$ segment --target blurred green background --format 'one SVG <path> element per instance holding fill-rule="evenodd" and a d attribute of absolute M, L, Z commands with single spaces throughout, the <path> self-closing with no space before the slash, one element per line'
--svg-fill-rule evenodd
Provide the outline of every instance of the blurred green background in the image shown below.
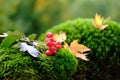
<path fill-rule="evenodd" d="M 119 7 L 120 9 L 120 4 L 119 0 L 0 0 L 0 34 L 9 30 L 13 31 L 15 30 L 19 30 L 23 32 L 28 35 L 28 34 L 35 33 L 39 35 L 44 32 L 48 29 L 57 24 L 59 24 L 65 21 L 74 19 L 79 18 L 93 18 L 96 13 L 98 13 L 105 17 L 106 18 L 111 17 L 111 19 L 116 21 L 119 22 L 120 22 L 120 14 Z"/>

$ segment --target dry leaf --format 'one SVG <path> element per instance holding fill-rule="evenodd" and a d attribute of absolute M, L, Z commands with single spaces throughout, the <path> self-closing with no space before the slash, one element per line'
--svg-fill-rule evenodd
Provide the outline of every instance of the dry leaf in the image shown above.
<path fill-rule="evenodd" d="M 90 61 L 89 60 L 86 55 L 89 55 L 87 54 L 76 53 L 75 55 L 76 57 L 86 61 Z"/>
<path fill-rule="evenodd" d="M 90 48 L 87 47 L 81 44 L 78 44 L 78 40 L 74 40 L 73 43 L 72 41 L 69 47 L 67 43 L 66 44 L 65 42 L 63 47 L 69 49 L 76 57 L 84 60 L 89 61 L 86 56 L 88 54 L 83 53 L 91 50 L 90 49 Z"/>
<path fill-rule="evenodd" d="M 108 28 L 108 25 L 104 25 L 103 23 L 104 19 L 101 15 L 97 14 L 95 15 L 95 19 L 92 19 L 92 24 L 93 22 L 94 27 L 98 28 L 100 30 L 104 30 L 107 26 Z"/>
<path fill-rule="evenodd" d="M 60 32 L 59 36 L 57 33 L 56 35 L 55 33 L 54 38 L 56 41 L 63 42 L 66 40 L 66 33 L 64 32 Z"/>
<path fill-rule="evenodd" d="M 70 47 L 69 46 L 65 41 L 63 47 L 66 48 Z"/>
<path fill-rule="evenodd" d="M 83 53 L 89 51 L 91 50 L 85 46 L 81 44 L 78 44 L 78 40 L 74 40 L 70 45 L 70 48 L 78 52 Z"/>

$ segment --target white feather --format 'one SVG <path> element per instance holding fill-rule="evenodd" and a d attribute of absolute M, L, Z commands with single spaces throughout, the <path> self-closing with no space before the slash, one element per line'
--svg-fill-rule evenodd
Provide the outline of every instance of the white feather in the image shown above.
<path fill-rule="evenodd" d="M 28 51 L 29 54 L 34 57 L 38 57 L 40 55 L 38 53 L 40 52 L 33 46 L 27 44 L 27 43 L 24 42 L 19 45 L 20 51 L 24 51 L 22 52 Z"/>

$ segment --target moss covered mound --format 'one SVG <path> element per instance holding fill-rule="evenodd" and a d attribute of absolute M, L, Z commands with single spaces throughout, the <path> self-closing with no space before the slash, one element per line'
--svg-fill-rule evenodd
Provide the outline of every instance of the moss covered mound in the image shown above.
<path fill-rule="evenodd" d="M 79 79 L 84 80 L 118 80 L 120 75 L 120 40 L 120 24 L 117 23 L 113 21 L 107 21 L 104 23 L 109 25 L 108 26 L 105 30 L 100 31 L 97 29 L 92 25 L 92 21 L 89 19 L 76 19 L 78 20 L 69 21 L 62 24 L 58 25 L 47 31 L 47 32 L 49 31 L 55 33 L 60 33 L 58 32 L 62 31 L 66 32 L 67 36 L 67 38 L 66 42 L 69 43 L 76 39 L 78 39 L 80 43 L 92 49 L 89 55 L 87 56 L 91 59 L 89 60 L 91 61 L 87 62 L 79 60 L 78 72 L 76 72 L 74 76 L 73 76 L 75 80 Z M 44 39 L 45 35 L 44 33 L 39 39 L 41 40 Z"/>
<path fill-rule="evenodd" d="M 21 52 L 17 49 L 13 49 L 9 48 L 10 49 L 0 49 L 0 80 L 69 80 L 69 79 L 74 72 L 75 72 L 77 65 L 78 62 L 77 61 L 75 57 L 67 50 L 63 48 L 58 51 L 57 52 L 55 56 L 49 56 L 49 57 L 44 54 L 41 54 L 39 58 L 36 59 L 31 57 L 28 53 L 25 53 Z"/>

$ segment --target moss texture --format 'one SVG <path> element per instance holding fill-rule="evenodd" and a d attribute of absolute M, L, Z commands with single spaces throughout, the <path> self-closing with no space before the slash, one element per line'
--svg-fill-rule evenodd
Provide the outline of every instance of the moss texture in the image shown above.
<path fill-rule="evenodd" d="M 66 42 L 69 43 L 76 39 L 78 39 L 80 43 L 92 49 L 89 55 L 87 56 L 91 59 L 89 60 L 91 61 L 87 62 L 80 60 L 79 61 L 78 71 L 73 75 L 73 78 L 76 80 L 111 80 L 118 80 L 120 75 L 120 48 L 120 24 L 117 23 L 113 21 L 105 21 L 105 24 L 108 24 L 108 26 L 105 30 L 101 31 L 93 27 L 91 19 L 76 19 L 78 20 L 69 21 L 62 24 L 58 25 L 47 31 L 47 32 L 49 31 L 55 33 L 60 33 L 58 32 L 62 31 L 66 32 L 67 36 L 67 38 Z M 44 33 L 39 39 L 42 40 L 44 39 L 45 35 Z"/>
<path fill-rule="evenodd" d="M 41 54 L 39 58 L 32 58 L 27 52 L 25 53 L 21 52 L 17 49 L 13 48 L 14 49 L 10 48 L 6 48 L 8 49 L 0 49 L 0 80 L 69 80 L 71 76 L 75 71 L 78 63 L 76 58 L 67 50 L 63 48 L 58 51 L 57 52 L 55 56 L 49 56 L 49 57 L 44 54 Z"/>

